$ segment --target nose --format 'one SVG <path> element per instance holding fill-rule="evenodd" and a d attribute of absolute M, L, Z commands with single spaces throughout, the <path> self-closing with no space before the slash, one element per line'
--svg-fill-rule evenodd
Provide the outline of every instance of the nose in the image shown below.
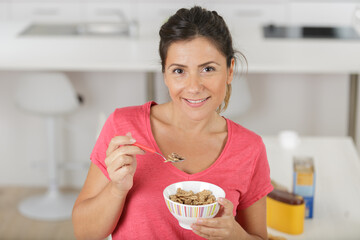
<path fill-rule="evenodd" d="M 191 93 L 196 93 L 200 92 L 203 86 L 202 83 L 201 77 L 197 74 L 191 74 L 188 79 L 187 84 L 187 90 Z"/>

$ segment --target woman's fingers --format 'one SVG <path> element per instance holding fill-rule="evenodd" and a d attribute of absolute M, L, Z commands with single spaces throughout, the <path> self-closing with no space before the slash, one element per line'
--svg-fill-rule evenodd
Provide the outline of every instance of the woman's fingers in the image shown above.
<path fill-rule="evenodd" d="M 217 217 L 211 218 L 199 218 L 197 222 L 195 223 L 200 224 L 209 227 L 218 228 L 222 227 L 223 219 L 224 217 L 228 217 L 233 218 L 233 203 L 229 200 L 225 198 L 219 198 L 218 201 L 219 203 L 222 207 L 220 215 L 217 215 Z"/>
<path fill-rule="evenodd" d="M 134 161 L 135 163 L 133 156 L 126 155 L 122 155 L 117 158 L 116 158 L 109 163 L 107 168 L 109 173 L 109 171 L 115 171 L 125 166 L 131 165 Z"/>
<path fill-rule="evenodd" d="M 126 176 L 133 176 L 134 172 L 135 174 L 136 166 L 136 162 L 135 162 L 132 164 L 124 165 L 120 167 L 115 171 L 112 171 L 111 173 L 111 177 L 112 181 L 116 182 L 117 183 L 122 182 Z"/>
<path fill-rule="evenodd" d="M 111 180 L 115 185 L 112 185 L 116 187 L 116 191 L 118 191 L 122 192 L 127 191 L 132 188 L 133 182 L 133 177 L 135 173 L 137 166 L 137 162 L 135 156 L 129 155 L 121 155 L 113 161 L 110 164 L 107 168 L 108 173 Z"/>
<path fill-rule="evenodd" d="M 232 202 L 224 198 L 220 198 L 218 201 L 222 208 L 222 213 L 218 217 L 212 218 L 202 218 L 198 219 L 196 223 L 192 225 L 193 231 L 197 234 L 203 237 L 208 239 L 225 238 L 231 235 L 231 231 L 233 230 L 234 226 L 234 222 L 235 220 L 233 214 L 233 206 Z"/>
<path fill-rule="evenodd" d="M 218 237 L 209 235 L 204 233 L 200 231 L 194 230 L 193 228 L 193 232 L 198 235 L 206 239 L 216 240 L 217 239 L 223 239 L 222 237 Z"/>
<path fill-rule="evenodd" d="M 219 198 L 218 202 L 223 206 L 223 215 L 221 216 L 229 216 L 233 217 L 233 207 L 234 209 L 233 203 L 229 200 L 225 198 Z"/>
<path fill-rule="evenodd" d="M 113 161 L 123 155 L 133 156 L 139 154 L 141 155 L 146 153 L 143 150 L 136 146 L 128 145 L 124 146 L 119 147 L 111 153 L 106 157 L 105 162 L 106 166 L 109 167 Z"/>
<path fill-rule="evenodd" d="M 125 136 L 117 136 L 111 139 L 106 152 L 105 164 L 110 178 L 113 184 L 112 183 L 113 190 L 119 193 L 124 193 L 131 189 L 133 184 L 133 177 L 135 173 L 137 165 L 136 156 L 138 154 L 146 154 L 143 150 L 136 146 L 131 145 L 136 142 L 132 137 L 130 132 Z M 122 195 L 118 194 L 116 195 Z"/>
<path fill-rule="evenodd" d="M 114 139 L 113 137 L 109 143 L 108 148 L 106 152 L 107 157 L 108 156 L 114 151 L 120 147 L 118 146 L 125 145 L 130 145 L 136 142 L 136 140 L 132 138 L 130 134 L 126 135 L 128 136 L 115 136 Z"/>

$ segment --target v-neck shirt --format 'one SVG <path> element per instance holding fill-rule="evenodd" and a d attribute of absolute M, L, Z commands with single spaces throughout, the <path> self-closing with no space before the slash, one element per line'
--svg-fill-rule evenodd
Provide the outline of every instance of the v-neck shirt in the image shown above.
<path fill-rule="evenodd" d="M 127 196 L 125 206 L 117 226 L 112 234 L 112 239 L 203 239 L 191 231 L 181 228 L 176 220 L 167 209 L 163 196 L 163 191 L 168 185 L 182 181 L 202 181 L 215 184 L 224 189 L 227 199 L 233 203 L 234 207 L 233 215 L 237 215 L 235 211 L 247 208 L 261 198 L 265 196 L 273 189 L 270 179 L 270 171 L 265 147 L 260 136 L 225 117 L 228 134 L 226 143 L 219 156 L 214 163 L 204 170 L 193 174 L 189 174 L 164 161 L 161 157 L 156 154 L 148 153 L 136 156 L 137 162 L 137 167 L 134 177 L 134 184 Z M 116 109 L 107 119 L 91 153 L 90 159 L 104 174 L 110 180 L 105 163 L 106 151 L 111 138 L 131 132 L 133 138 L 142 145 L 146 145 L 160 152 L 152 132 L 150 120 L 151 107 L 157 103 L 151 101 L 143 105 Z"/>

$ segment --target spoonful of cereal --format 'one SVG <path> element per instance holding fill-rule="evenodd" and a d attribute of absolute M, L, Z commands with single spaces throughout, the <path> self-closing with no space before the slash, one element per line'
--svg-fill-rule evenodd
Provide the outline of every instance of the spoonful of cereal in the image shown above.
<path fill-rule="evenodd" d="M 168 155 L 168 158 L 166 158 L 161 154 L 157 152 L 153 149 L 140 144 L 136 142 L 137 143 L 133 143 L 134 146 L 137 146 L 142 149 L 151 153 L 154 153 L 159 155 L 160 156 L 164 159 L 164 162 L 180 162 L 185 160 L 185 158 L 176 153 L 170 153 L 172 154 Z"/>

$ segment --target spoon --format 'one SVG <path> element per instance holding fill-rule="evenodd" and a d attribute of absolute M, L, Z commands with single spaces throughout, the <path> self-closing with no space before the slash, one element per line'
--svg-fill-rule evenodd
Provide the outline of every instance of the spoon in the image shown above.
<path fill-rule="evenodd" d="M 157 154 L 163 158 L 164 160 L 164 162 L 180 162 L 185 160 L 185 158 L 175 153 L 171 153 L 167 158 L 161 154 L 157 152 L 153 149 L 149 147 L 142 145 L 136 142 L 131 145 L 137 146 L 142 149 L 148 151 L 148 152 Z"/>

